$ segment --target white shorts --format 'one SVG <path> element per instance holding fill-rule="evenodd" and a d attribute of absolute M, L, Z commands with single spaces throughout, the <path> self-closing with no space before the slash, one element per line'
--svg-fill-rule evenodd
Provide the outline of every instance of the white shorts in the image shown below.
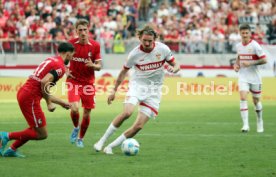
<path fill-rule="evenodd" d="M 149 117 L 150 118 L 155 118 L 158 114 L 159 107 L 160 103 L 160 99 L 157 97 L 152 96 L 147 98 L 143 100 L 139 100 L 137 97 L 133 96 L 126 96 L 125 99 L 124 103 L 129 103 L 135 105 L 137 105 L 139 102 L 139 111 L 143 113 Z"/>
<path fill-rule="evenodd" d="M 261 97 L 262 88 L 262 84 L 252 84 L 244 82 L 239 82 L 239 91 L 245 91 L 249 92 L 250 91 L 252 93 L 253 97 L 259 98 L 260 97 Z"/>

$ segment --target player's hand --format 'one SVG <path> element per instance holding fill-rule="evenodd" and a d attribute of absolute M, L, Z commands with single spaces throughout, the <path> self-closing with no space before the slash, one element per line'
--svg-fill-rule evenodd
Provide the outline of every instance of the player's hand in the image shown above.
<path fill-rule="evenodd" d="M 239 65 L 235 63 L 234 66 L 233 66 L 235 71 L 238 72 L 240 68 L 240 66 Z"/>
<path fill-rule="evenodd" d="M 170 66 L 169 65 L 167 69 L 168 71 L 168 72 L 176 74 L 174 73 L 177 73 L 179 70 L 179 68 L 174 67 Z"/>
<path fill-rule="evenodd" d="M 89 60 L 86 62 L 86 66 L 94 69 L 95 65 L 91 60 Z"/>
<path fill-rule="evenodd" d="M 48 111 L 50 112 L 54 112 L 56 108 L 55 104 L 54 103 L 51 103 L 47 104 Z"/>
<path fill-rule="evenodd" d="M 61 106 L 66 109 L 67 109 L 67 110 L 71 108 L 72 105 L 69 103 L 66 102 L 61 105 Z"/>
<path fill-rule="evenodd" d="M 68 69 L 66 69 L 66 73 L 65 73 L 67 76 L 67 78 L 71 78 L 75 79 L 75 77 L 70 73 L 73 72 Z"/>
<path fill-rule="evenodd" d="M 117 92 L 113 91 L 112 92 L 108 97 L 108 101 L 107 99 L 108 105 L 110 105 L 115 98 L 115 93 Z"/>
<path fill-rule="evenodd" d="M 251 66 L 251 62 L 245 61 L 241 63 L 242 68 L 243 67 L 247 67 Z"/>

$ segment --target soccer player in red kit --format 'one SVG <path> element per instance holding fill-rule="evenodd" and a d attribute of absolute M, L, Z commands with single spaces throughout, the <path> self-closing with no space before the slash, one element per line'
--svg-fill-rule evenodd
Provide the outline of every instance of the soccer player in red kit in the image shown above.
<path fill-rule="evenodd" d="M 64 101 L 51 95 L 49 91 L 50 87 L 54 85 L 65 73 L 65 66 L 64 64 L 69 62 L 73 55 L 74 51 L 74 46 L 69 43 L 61 43 L 58 47 L 59 56 L 50 57 L 41 63 L 34 72 L 20 89 L 17 94 L 17 98 L 19 106 L 29 126 L 28 128 L 22 131 L 16 132 L 0 132 L 0 155 L 7 157 L 23 157 L 25 156 L 17 152 L 17 149 L 26 143 L 30 140 L 42 140 L 47 138 L 46 118 L 41 108 L 40 102 L 43 97 L 47 103 L 48 111 L 53 112 L 55 109 L 55 104 L 59 105 L 66 109 L 69 109 L 71 105 Z M 13 144 L 3 153 L 5 147 L 10 140 L 15 140 Z"/>
<path fill-rule="evenodd" d="M 70 141 L 72 144 L 76 143 L 77 147 L 84 147 L 83 140 L 85 134 L 90 122 L 90 115 L 91 109 L 95 108 L 95 103 L 94 99 L 95 95 L 94 83 L 95 77 L 95 71 L 99 71 L 102 66 L 101 62 L 100 49 L 100 44 L 93 40 L 88 38 L 89 28 L 88 30 L 89 23 L 86 19 L 81 19 L 77 21 L 75 26 L 78 37 L 69 41 L 69 42 L 73 44 L 75 48 L 75 53 L 70 63 L 69 70 L 69 74 L 67 79 L 68 97 L 69 102 L 72 104 L 71 110 L 71 114 L 70 114 L 74 127 L 70 137 Z M 79 102 L 81 99 L 83 110 L 83 119 L 79 128 Z"/>

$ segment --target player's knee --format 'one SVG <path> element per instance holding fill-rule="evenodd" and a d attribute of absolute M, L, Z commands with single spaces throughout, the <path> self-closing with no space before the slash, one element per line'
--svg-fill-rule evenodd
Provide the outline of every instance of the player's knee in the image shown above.
<path fill-rule="evenodd" d="M 74 109 L 72 106 L 71 110 L 72 114 L 79 114 L 79 112 L 78 108 L 74 107 Z"/>
<path fill-rule="evenodd" d="M 125 119 L 129 118 L 132 114 L 132 112 L 130 111 L 124 111 L 122 114 L 122 115 L 124 118 Z"/>
<path fill-rule="evenodd" d="M 48 135 L 48 133 L 47 132 L 43 132 L 43 133 L 38 134 L 38 140 L 40 140 L 47 139 Z"/>

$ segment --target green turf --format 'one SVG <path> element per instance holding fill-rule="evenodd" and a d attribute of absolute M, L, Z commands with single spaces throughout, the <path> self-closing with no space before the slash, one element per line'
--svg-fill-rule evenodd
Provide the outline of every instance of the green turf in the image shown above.
<path fill-rule="evenodd" d="M 85 138 L 85 149 L 79 149 L 69 143 L 69 136 L 72 128 L 72 124 L 69 115 L 69 111 L 58 109 L 53 113 L 46 112 L 49 134 L 48 140 L 32 141 L 20 148 L 20 152 L 27 156 L 25 159 L 11 158 L 0 158 L 0 177 L 51 177 L 136 177 L 276 177 L 276 142 L 275 138 L 276 128 L 275 109 L 276 103 L 270 102 L 264 102 L 264 115 L 265 133 L 261 134 L 256 133 L 256 123 L 252 105 L 250 103 L 250 119 L 251 131 L 246 134 L 240 133 L 241 121 L 239 114 L 239 102 L 216 102 L 212 101 L 192 102 L 183 101 L 177 102 L 163 101 L 160 110 L 157 120 L 150 121 L 140 133 L 135 137 L 141 145 L 139 155 L 132 157 L 124 156 L 117 147 L 114 151 L 116 155 L 110 156 L 92 151 L 92 146 L 103 133 L 115 115 L 121 111 L 122 103 L 118 101 L 109 107 L 103 102 L 97 102 L 97 109 L 91 113 L 91 125 Z M 0 131 L 13 131 L 25 128 L 26 124 L 16 103 L 0 103 Z M 110 140 L 114 139 L 134 121 L 135 113 Z"/>

